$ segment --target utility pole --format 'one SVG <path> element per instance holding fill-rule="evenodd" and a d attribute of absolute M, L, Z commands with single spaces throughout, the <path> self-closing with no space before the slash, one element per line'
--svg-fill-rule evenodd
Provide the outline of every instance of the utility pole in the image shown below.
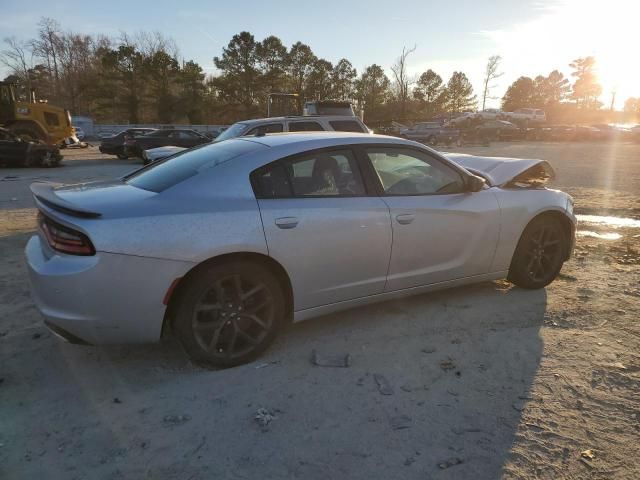
<path fill-rule="evenodd" d="M 614 107 L 616 95 L 617 93 L 615 89 L 612 92 L 612 96 L 611 100 L 610 109 L 612 111 L 614 111 Z"/>

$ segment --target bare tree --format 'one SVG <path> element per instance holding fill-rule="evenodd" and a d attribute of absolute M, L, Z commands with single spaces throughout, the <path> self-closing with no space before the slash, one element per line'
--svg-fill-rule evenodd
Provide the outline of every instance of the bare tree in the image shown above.
<path fill-rule="evenodd" d="M 489 96 L 491 88 L 495 87 L 495 85 L 489 85 L 492 81 L 500 77 L 505 73 L 498 73 L 499 66 L 502 59 L 499 55 L 494 55 L 489 57 L 485 72 L 484 85 L 482 107 L 484 111 L 487 98 L 493 98 Z"/>
<path fill-rule="evenodd" d="M 45 60 L 50 77 L 53 78 L 53 91 L 54 97 L 58 97 L 60 90 L 60 81 L 59 52 L 62 47 L 61 31 L 59 23 L 51 18 L 43 17 L 38 24 L 38 38 L 34 39 L 31 43 L 34 56 Z"/>
<path fill-rule="evenodd" d="M 8 47 L 0 52 L 0 62 L 12 70 L 13 74 L 17 76 L 27 87 L 26 93 L 31 91 L 31 81 L 29 72 L 33 65 L 33 54 L 28 50 L 29 46 L 27 43 L 18 41 L 15 37 L 4 38 L 4 40 Z"/>
<path fill-rule="evenodd" d="M 409 77 L 407 71 L 407 57 L 416 50 L 417 46 L 415 44 L 413 48 L 402 47 L 402 53 L 391 68 L 394 75 L 396 86 L 398 99 L 399 99 L 401 107 L 401 119 L 405 119 L 407 101 L 409 96 L 409 85 L 414 82 Z"/>

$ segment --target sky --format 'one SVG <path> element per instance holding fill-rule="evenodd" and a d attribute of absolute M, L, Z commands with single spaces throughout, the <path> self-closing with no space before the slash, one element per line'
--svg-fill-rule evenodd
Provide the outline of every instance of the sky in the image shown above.
<path fill-rule="evenodd" d="M 408 59 L 408 70 L 415 77 L 430 67 L 447 80 L 453 71 L 463 71 L 470 79 L 480 99 L 486 59 L 492 55 L 501 55 L 503 76 L 495 81 L 487 107 L 497 107 L 508 85 L 520 76 L 546 75 L 555 68 L 570 75 L 569 63 L 576 58 L 591 55 L 596 57 L 599 77 L 603 87 L 602 101 L 608 106 L 611 102 L 612 92 L 616 91 L 616 107 L 621 109 L 628 96 L 640 96 L 640 54 L 636 37 L 640 12 L 640 0 L 405 0 L 401 2 L 348 0 L 261 0 L 222 1 L 214 0 L 152 1 L 116 0 L 93 2 L 34 0 L 27 2 L 0 0 L 0 38 L 13 37 L 26 41 L 35 36 L 40 16 L 56 18 L 64 30 L 90 34 L 100 33 L 115 38 L 122 32 L 157 31 L 176 40 L 181 58 L 195 60 L 209 73 L 215 73 L 213 59 L 237 32 L 248 30 L 259 40 L 275 34 L 288 46 L 298 41 L 309 44 L 316 55 L 335 63 L 343 57 L 349 59 L 360 73 L 367 65 L 378 63 L 391 75 L 390 67 L 405 47 L 417 47 Z M 9 72 L 0 66 L 0 78 Z"/>

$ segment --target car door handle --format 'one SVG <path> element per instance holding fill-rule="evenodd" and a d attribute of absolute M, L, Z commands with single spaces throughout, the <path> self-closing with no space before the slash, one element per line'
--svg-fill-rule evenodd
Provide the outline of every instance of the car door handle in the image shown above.
<path fill-rule="evenodd" d="M 280 218 L 276 218 L 275 221 L 276 226 L 277 226 L 282 229 L 291 229 L 296 227 L 298 223 L 298 219 L 295 217 L 282 217 Z"/>
<path fill-rule="evenodd" d="M 396 215 L 396 220 L 399 224 L 406 225 L 412 223 L 412 222 L 415 218 L 413 214 L 398 214 L 400 215 Z"/>

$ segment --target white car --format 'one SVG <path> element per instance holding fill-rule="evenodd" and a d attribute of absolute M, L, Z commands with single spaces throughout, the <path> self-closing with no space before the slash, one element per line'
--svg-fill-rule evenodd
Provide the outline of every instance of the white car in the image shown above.
<path fill-rule="evenodd" d="M 469 125 L 476 117 L 478 113 L 470 111 L 466 111 L 448 121 L 447 125 L 452 126 L 458 126 Z"/>
<path fill-rule="evenodd" d="M 501 119 L 504 113 L 502 110 L 490 108 L 480 111 L 476 113 L 475 118 L 486 120 L 497 120 Z"/>
<path fill-rule="evenodd" d="M 503 112 L 502 119 L 512 122 L 521 122 L 538 123 L 546 121 L 546 115 L 544 111 L 539 109 L 529 108 L 523 108 L 515 110 L 514 112 Z"/>
<path fill-rule="evenodd" d="M 342 115 L 307 115 L 303 116 L 271 117 L 241 121 L 232 125 L 215 138 L 213 142 L 219 142 L 243 136 L 259 136 L 272 133 L 326 131 L 336 131 L 362 133 L 374 133 L 358 117 Z M 145 150 L 142 155 L 144 165 L 160 159 L 186 149 L 182 147 L 171 146 Z"/>

